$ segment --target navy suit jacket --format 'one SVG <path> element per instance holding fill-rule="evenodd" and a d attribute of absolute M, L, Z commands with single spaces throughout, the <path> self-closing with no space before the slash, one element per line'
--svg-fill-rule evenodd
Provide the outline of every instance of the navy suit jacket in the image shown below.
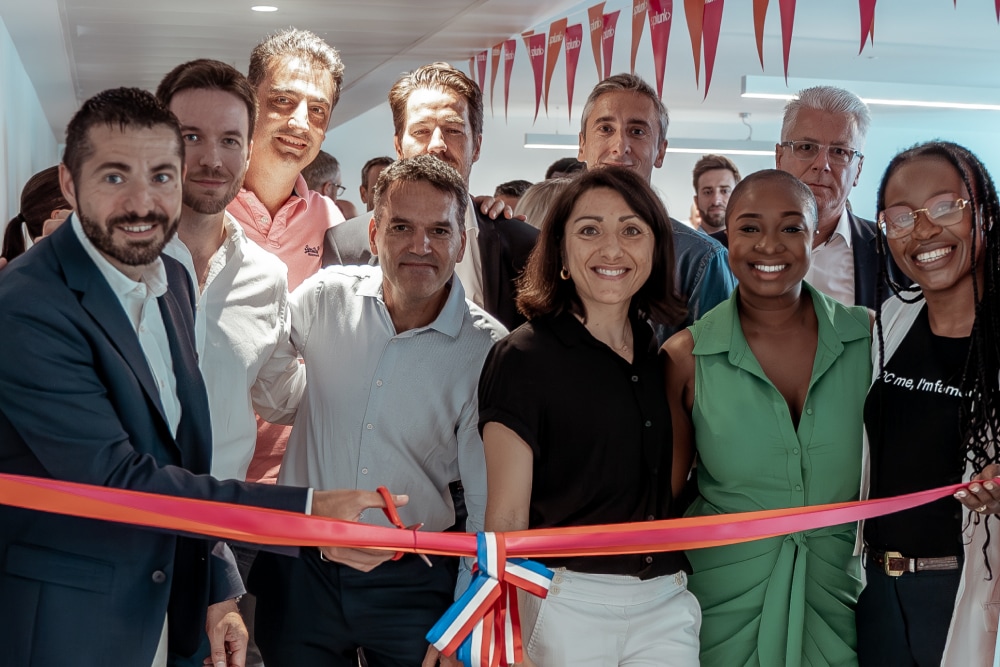
<path fill-rule="evenodd" d="M 874 310 L 893 293 L 885 281 L 881 281 L 881 289 L 879 293 L 879 261 L 876 245 L 876 235 L 879 233 L 874 222 L 860 218 L 848 211 L 852 240 L 852 251 L 854 262 L 855 294 L 855 305 L 862 305 Z M 890 256 L 887 260 L 888 264 L 888 278 L 898 280 L 902 275 Z"/>
<path fill-rule="evenodd" d="M 494 221 L 475 207 L 479 230 L 477 241 L 482 262 L 484 309 L 512 331 L 526 320 L 516 309 L 516 279 L 522 272 L 539 233 L 537 229 L 518 219 L 499 218 Z M 378 262 L 371 253 L 368 231 L 372 214 L 368 213 L 351 219 L 328 230 L 325 241 L 323 259 L 324 266 L 335 265 L 372 264 Z"/>
<path fill-rule="evenodd" d="M 211 442 L 208 406 L 193 343 L 193 293 L 182 265 L 164 256 L 170 287 L 158 302 L 168 336 L 182 414 L 176 438 L 170 433 L 144 353 L 120 302 L 80 243 L 70 224 L 66 224 L 0 273 L 0 472 L 51 478 L 112 487 L 298 511 L 305 509 L 307 490 L 218 481 L 210 477 Z M 207 605 L 233 596 L 232 565 L 211 552 L 215 541 L 122 525 L 0 506 L 0 642 L 7 662 L 19 665 L 150 665 L 167 611 L 170 618 L 170 651 L 188 655 L 196 649 Z"/>

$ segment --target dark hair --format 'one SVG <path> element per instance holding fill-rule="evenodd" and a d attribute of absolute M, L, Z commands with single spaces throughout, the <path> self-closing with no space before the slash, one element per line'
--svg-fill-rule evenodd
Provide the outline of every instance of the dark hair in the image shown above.
<path fill-rule="evenodd" d="M 427 88 L 445 90 L 464 100 L 466 104 L 473 137 L 477 137 L 482 134 L 484 119 L 483 96 L 478 84 L 461 71 L 444 62 L 436 62 L 418 68 L 400 78 L 391 88 L 388 97 L 393 118 L 395 137 L 402 137 L 405 128 L 407 100 L 414 91 Z"/>
<path fill-rule="evenodd" d="M 708 154 L 702 156 L 695 164 L 693 170 L 693 187 L 697 193 L 698 187 L 698 179 L 705 173 L 712 170 L 724 169 L 732 172 L 735 182 L 739 183 L 741 179 L 740 172 L 734 163 L 728 158 L 722 155 L 712 154 Z"/>
<path fill-rule="evenodd" d="M 525 180 L 513 180 L 499 184 L 494 191 L 494 198 L 503 195 L 516 197 L 520 197 L 534 184 Z"/>
<path fill-rule="evenodd" d="M 372 193 L 374 207 L 373 212 L 376 224 L 380 224 L 386 201 L 391 185 L 396 182 L 426 182 L 442 192 L 451 194 L 455 197 L 458 209 L 458 226 L 464 229 L 466 211 L 470 201 L 468 191 L 463 178 L 454 168 L 432 155 L 420 155 L 414 157 L 395 161 L 380 174 Z"/>
<path fill-rule="evenodd" d="M 330 73 L 333 83 L 333 95 L 330 101 L 332 109 L 338 103 L 344 76 L 344 66 L 338 51 L 313 32 L 290 27 L 268 36 L 253 49 L 251 53 L 247 77 L 253 87 L 257 88 L 265 78 L 272 59 L 294 56 L 307 61 L 313 66 Z"/>
<path fill-rule="evenodd" d="M 52 166 L 33 175 L 22 189 L 20 197 L 20 212 L 8 223 L 4 236 L 1 256 L 9 260 L 21 254 L 26 250 L 22 232 L 22 224 L 26 226 L 30 238 L 34 240 L 42 234 L 44 222 L 49 218 L 53 210 L 72 208 L 62 195 L 57 166 Z"/>
<path fill-rule="evenodd" d="M 545 175 L 545 180 L 552 179 L 557 172 L 563 176 L 574 173 L 586 170 L 586 164 L 573 157 L 567 157 L 554 161 L 547 169 Z"/>
<path fill-rule="evenodd" d="M 752 173 L 738 183 L 732 191 L 725 213 L 725 225 L 728 229 L 731 212 L 736 210 L 738 202 L 753 187 L 759 183 L 774 183 L 774 187 L 784 186 L 793 191 L 804 204 L 808 207 L 811 217 L 808 221 L 812 230 L 816 229 L 818 218 L 818 206 L 814 195 L 808 186 L 799 179 L 789 173 L 775 169 L 765 169 Z"/>
<path fill-rule="evenodd" d="M 972 222 L 971 265 L 970 270 L 974 277 L 978 269 L 982 269 L 983 283 L 981 292 L 977 280 L 972 280 L 975 309 L 970 346 L 960 382 L 961 398 L 959 420 L 962 430 L 962 460 L 978 472 L 990 464 L 1000 462 L 1000 448 L 995 446 L 996 433 L 1000 433 L 1000 391 L 997 380 L 1000 369 L 1000 235 L 1000 202 L 994 182 L 983 163 L 969 150 L 953 142 L 934 141 L 916 145 L 895 156 L 890 162 L 882 178 L 877 194 L 877 207 L 880 212 L 885 210 L 885 190 L 892 175 L 904 164 L 923 158 L 942 159 L 951 165 L 961 177 L 971 199 L 970 211 Z M 888 281 L 888 252 L 882 232 L 877 237 L 880 282 L 887 281 L 892 291 L 904 302 L 915 303 L 923 298 L 918 286 L 905 290 L 893 281 Z M 880 306 L 876 315 L 880 375 L 885 363 L 884 337 Z M 990 536 L 988 523 L 983 552 L 991 579 L 992 572 L 987 554 Z M 984 257 L 981 267 L 976 257 L 979 238 L 984 243 Z M 989 515 L 981 516 L 972 512 L 975 521 L 987 521 Z M 910 298 L 901 292 L 915 290 L 916 294 Z"/>
<path fill-rule="evenodd" d="M 361 185 L 367 188 L 367 183 L 369 170 L 377 166 L 386 167 L 394 162 L 394 158 L 386 156 L 380 156 L 369 159 L 364 165 L 361 170 Z"/>
<path fill-rule="evenodd" d="M 174 132 L 177 145 L 177 154 L 183 164 L 184 153 L 179 124 L 173 113 L 149 92 L 138 88 L 117 88 L 103 91 L 85 101 L 69 122 L 66 132 L 66 144 L 63 157 L 63 163 L 72 175 L 75 183 L 79 177 L 81 165 L 94 151 L 89 139 L 89 131 L 92 127 L 103 124 L 110 128 L 117 127 L 123 131 L 127 128 L 152 128 L 162 124 Z"/>
<path fill-rule="evenodd" d="M 660 134 L 657 141 L 663 142 L 666 138 L 666 134 L 669 122 L 669 116 L 666 108 L 652 87 L 641 78 L 633 74 L 622 73 L 610 77 L 597 84 L 588 97 L 583 110 L 581 121 L 581 134 L 586 135 L 586 124 L 599 98 L 606 94 L 614 92 L 630 92 L 647 97 L 652 103 L 659 119 L 659 128 Z"/>
<path fill-rule="evenodd" d="M 301 171 L 301 175 L 306 181 L 310 190 L 318 190 L 322 184 L 332 179 L 334 175 L 339 173 L 341 168 L 339 162 L 336 158 L 325 151 L 320 150 L 315 159 Z"/>
<path fill-rule="evenodd" d="M 219 90 L 233 95 L 246 105 L 248 116 L 248 138 L 252 138 L 258 114 L 258 105 L 254 89 L 244 75 L 233 67 L 220 61 L 208 59 L 196 59 L 177 66 L 168 73 L 160 83 L 156 91 L 156 97 L 165 106 L 169 107 L 174 96 L 185 90 Z"/>
<path fill-rule="evenodd" d="M 654 239 L 653 261 L 649 278 L 633 297 L 630 307 L 659 323 L 670 325 L 682 320 L 686 309 L 675 289 L 673 238 L 669 217 L 661 201 L 646 181 L 628 169 L 616 167 L 588 170 L 574 177 L 552 203 L 542 223 L 540 235 L 518 284 L 517 307 L 528 320 L 569 310 L 583 314 L 583 306 L 572 279 L 562 280 L 559 273 L 563 267 L 565 229 L 575 204 L 586 192 L 599 188 L 608 188 L 620 194 L 631 209 L 652 228 Z"/>

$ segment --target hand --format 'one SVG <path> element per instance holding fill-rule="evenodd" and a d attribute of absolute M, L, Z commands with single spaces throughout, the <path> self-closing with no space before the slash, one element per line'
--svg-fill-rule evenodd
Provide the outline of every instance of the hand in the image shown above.
<path fill-rule="evenodd" d="M 969 509 L 982 514 L 995 514 L 1000 513 L 1000 485 L 994 480 L 1000 476 L 1000 464 L 990 464 L 977 475 L 973 477 L 969 486 L 956 492 L 953 496 Z"/>
<path fill-rule="evenodd" d="M 446 656 L 440 653 L 433 645 L 429 645 L 423 661 L 420 667 L 463 667 L 463 663 L 452 656 Z"/>
<path fill-rule="evenodd" d="M 1 270 L 7 265 L 8 261 L 6 258 L 4 258 L 0 257 L 0 270 Z"/>
<path fill-rule="evenodd" d="M 246 659 L 246 653 L 248 645 L 248 632 L 245 624 L 240 614 L 235 600 L 228 600 L 209 606 L 206 618 L 206 631 L 210 640 L 211 654 L 202 662 L 207 667 L 244 667 Z"/>
<path fill-rule="evenodd" d="M 370 508 L 384 508 L 385 504 L 381 496 L 376 491 L 350 490 L 333 490 L 331 491 L 314 491 L 312 511 L 314 515 L 350 521 L 358 521 L 363 511 Z M 363 549 L 340 547 L 320 547 L 321 554 L 328 560 L 340 563 L 364 572 L 368 572 L 395 555 L 393 551 Z M 405 505 L 408 501 L 408 495 L 394 495 L 393 500 L 397 507 Z"/>
<path fill-rule="evenodd" d="M 492 219 L 498 218 L 501 214 L 507 219 L 515 218 L 524 221 L 527 217 L 523 215 L 514 216 L 513 209 L 502 200 L 483 195 L 473 198 L 474 204 L 479 207 L 481 212 L 487 215 Z"/>
<path fill-rule="evenodd" d="M 46 220 L 43 224 L 42 233 L 40 237 L 48 236 L 61 226 L 61 225 L 72 212 L 70 209 L 56 209 L 51 212 L 51 217 Z"/>

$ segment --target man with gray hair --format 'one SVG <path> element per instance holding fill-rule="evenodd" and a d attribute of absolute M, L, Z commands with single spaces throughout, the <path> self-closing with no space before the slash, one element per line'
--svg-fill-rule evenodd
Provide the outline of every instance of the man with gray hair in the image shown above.
<path fill-rule="evenodd" d="M 610 166 L 626 167 L 650 182 L 653 169 L 661 167 L 667 146 L 666 133 L 669 121 L 667 110 L 653 89 L 639 77 L 631 74 L 617 74 L 599 83 L 590 94 L 583 109 L 578 159 L 586 164 L 588 169 Z M 728 265 L 728 252 L 719 242 L 671 217 L 679 289 L 686 302 L 688 313 L 684 321 L 673 326 L 657 322 L 657 337 L 662 343 L 671 333 L 682 329 L 729 296 L 736 284 Z"/>
<path fill-rule="evenodd" d="M 876 228 L 873 222 L 855 216 L 847 207 L 850 190 L 858 183 L 864 160 L 863 150 L 871 119 L 867 105 L 850 91 L 828 86 L 819 86 L 802 90 L 785 108 L 780 142 L 775 147 L 776 168 L 794 175 L 808 185 L 817 200 L 819 217 L 813 244 L 813 262 L 805 279 L 821 291 L 847 305 L 863 305 L 874 309 L 878 304 L 878 260 L 876 252 Z M 882 286 L 881 301 L 891 294 L 887 286 Z"/>

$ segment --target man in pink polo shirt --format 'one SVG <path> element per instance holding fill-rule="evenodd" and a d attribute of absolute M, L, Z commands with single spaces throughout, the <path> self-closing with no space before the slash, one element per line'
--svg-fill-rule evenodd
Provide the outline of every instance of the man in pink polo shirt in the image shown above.
<path fill-rule="evenodd" d="M 337 51 L 312 32 L 289 28 L 269 36 L 253 49 L 247 78 L 256 90 L 260 111 L 253 137 L 253 150 L 243 188 L 227 210 L 239 221 L 249 238 L 281 259 L 288 266 L 288 286 L 291 291 L 320 268 L 325 232 L 345 219 L 332 201 L 309 189 L 300 173 L 319 153 L 335 106 L 339 98 L 344 68 Z"/>

